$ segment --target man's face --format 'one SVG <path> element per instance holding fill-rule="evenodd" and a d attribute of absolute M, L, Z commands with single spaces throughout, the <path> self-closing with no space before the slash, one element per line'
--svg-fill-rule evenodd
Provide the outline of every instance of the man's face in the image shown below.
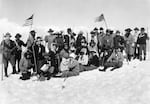
<path fill-rule="evenodd" d="M 120 33 L 116 33 L 116 35 L 120 35 Z"/>
<path fill-rule="evenodd" d="M 51 34 L 52 36 L 52 32 L 48 32 L 50 36 Z"/>
<path fill-rule="evenodd" d="M 138 30 L 135 30 L 135 33 L 138 33 Z"/>
<path fill-rule="evenodd" d="M 7 36 L 6 35 L 5 40 L 10 40 L 10 38 L 11 37 Z"/>
<path fill-rule="evenodd" d="M 104 31 L 105 30 L 100 30 L 100 33 L 103 33 Z"/>
<path fill-rule="evenodd" d="M 40 45 L 42 41 L 39 39 L 38 39 L 36 43 L 38 45 Z"/>
<path fill-rule="evenodd" d="M 141 33 L 144 33 L 145 31 L 146 30 L 141 30 Z"/>
<path fill-rule="evenodd" d="M 35 36 L 35 32 L 31 32 L 31 34 L 34 38 Z"/>

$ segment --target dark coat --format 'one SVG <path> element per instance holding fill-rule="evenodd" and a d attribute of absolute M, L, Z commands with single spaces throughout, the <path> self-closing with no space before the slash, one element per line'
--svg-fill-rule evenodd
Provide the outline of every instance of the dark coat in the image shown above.
<path fill-rule="evenodd" d="M 43 54 L 45 53 L 45 47 L 43 45 L 37 46 L 39 45 L 35 45 L 34 48 L 36 60 L 43 60 L 44 58 Z M 41 51 L 40 49 L 41 47 Z"/>
<path fill-rule="evenodd" d="M 123 37 L 119 35 L 116 35 L 114 38 L 114 48 L 117 48 L 115 49 L 120 48 L 122 51 L 124 49 L 125 45 L 125 41 Z"/>
<path fill-rule="evenodd" d="M 137 44 L 146 44 L 146 39 L 147 41 L 148 37 L 147 33 L 140 33 L 138 36 L 137 40 Z"/>
<path fill-rule="evenodd" d="M 105 35 L 102 40 L 102 48 L 105 50 L 112 49 L 114 45 L 113 38 L 113 36 L 111 35 Z"/>
<path fill-rule="evenodd" d="M 18 51 L 22 51 L 21 47 L 24 46 L 24 47 L 28 45 L 26 44 L 21 40 L 20 39 L 16 39 L 15 42 L 18 49 L 16 50 Z"/>
<path fill-rule="evenodd" d="M 1 43 L 2 51 L 3 51 L 3 55 L 9 59 L 11 56 L 15 55 L 16 50 L 17 48 L 15 42 L 13 40 L 9 40 L 9 42 L 6 42 L 4 39 Z"/>

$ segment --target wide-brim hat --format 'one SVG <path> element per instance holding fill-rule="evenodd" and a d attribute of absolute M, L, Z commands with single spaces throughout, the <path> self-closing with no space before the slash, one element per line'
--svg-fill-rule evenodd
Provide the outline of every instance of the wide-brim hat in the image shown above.
<path fill-rule="evenodd" d="M 139 31 L 139 28 L 136 27 L 133 29 Z"/>
<path fill-rule="evenodd" d="M 97 31 L 99 29 L 96 27 L 92 30 Z"/>
<path fill-rule="evenodd" d="M 8 32 L 3 36 L 6 37 L 12 37 L 10 33 Z"/>
<path fill-rule="evenodd" d="M 104 30 L 103 27 L 100 27 L 99 31 L 100 30 Z"/>
<path fill-rule="evenodd" d="M 67 28 L 67 31 L 72 31 L 72 29 L 71 28 Z"/>
<path fill-rule="evenodd" d="M 51 33 L 55 31 L 50 28 L 48 31 L 48 33 Z"/>
<path fill-rule="evenodd" d="M 95 34 L 95 31 L 91 31 L 90 34 Z"/>
<path fill-rule="evenodd" d="M 143 26 L 140 30 L 143 31 L 141 30 L 145 30 L 145 28 Z"/>
<path fill-rule="evenodd" d="M 21 38 L 22 37 L 21 34 L 17 33 L 15 36 L 15 38 Z"/>
<path fill-rule="evenodd" d="M 130 28 L 125 29 L 126 32 L 131 32 L 133 30 Z"/>
<path fill-rule="evenodd" d="M 36 41 L 43 41 L 42 37 L 38 36 L 36 39 Z"/>
<path fill-rule="evenodd" d="M 108 29 L 107 28 L 106 33 L 110 33 L 110 31 L 112 30 Z"/>
<path fill-rule="evenodd" d="M 31 30 L 30 33 L 36 33 L 35 30 Z"/>
<path fill-rule="evenodd" d="M 116 33 L 120 33 L 119 29 L 118 31 L 117 29 Z"/>

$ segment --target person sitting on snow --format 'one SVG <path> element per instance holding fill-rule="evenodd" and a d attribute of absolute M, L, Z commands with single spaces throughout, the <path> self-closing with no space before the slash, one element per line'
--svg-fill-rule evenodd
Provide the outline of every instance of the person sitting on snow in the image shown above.
<path fill-rule="evenodd" d="M 75 59 L 75 54 L 70 54 L 73 56 L 70 56 L 69 47 L 67 43 L 64 44 L 64 49 L 60 52 L 60 56 L 62 59 L 60 66 L 61 74 L 57 76 L 66 77 L 67 77 L 79 75 L 79 64 Z"/>
<path fill-rule="evenodd" d="M 80 72 L 93 70 L 97 68 L 99 65 L 99 59 L 96 52 L 95 51 L 91 51 L 87 59 L 86 60 L 88 63 L 85 65 L 81 64 L 79 65 L 80 69 Z"/>
<path fill-rule="evenodd" d="M 113 53 L 111 55 L 104 64 L 104 68 L 103 69 L 99 69 L 99 71 L 106 71 L 107 68 L 112 67 L 114 67 L 110 70 L 112 71 L 118 68 L 122 67 L 124 58 L 122 52 L 120 52 L 120 49 L 114 49 Z"/>
<path fill-rule="evenodd" d="M 87 65 L 88 63 L 88 49 L 85 47 L 83 47 L 80 52 L 81 53 L 77 56 L 78 58 L 77 59 L 79 63 L 79 64 L 83 65 Z"/>
<path fill-rule="evenodd" d="M 50 52 L 49 50 L 49 53 L 45 53 L 44 56 L 47 61 L 45 63 L 41 68 L 39 74 L 40 72 L 39 76 L 40 74 L 39 80 L 42 81 L 46 79 L 49 80 L 52 76 L 56 74 L 58 70 L 58 64 L 57 53 L 56 55 L 57 48 L 55 43 L 53 43 L 53 48 Z"/>
<path fill-rule="evenodd" d="M 20 61 L 19 66 L 22 76 L 21 75 L 20 79 L 25 80 L 30 79 L 31 75 L 31 73 L 30 69 L 33 68 L 33 65 L 31 61 L 32 53 L 31 54 L 28 50 L 27 52 L 25 52 L 23 57 Z"/>

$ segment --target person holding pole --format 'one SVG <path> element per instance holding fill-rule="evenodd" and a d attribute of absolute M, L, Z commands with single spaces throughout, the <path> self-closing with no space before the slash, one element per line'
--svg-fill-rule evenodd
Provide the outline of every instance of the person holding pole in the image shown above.
<path fill-rule="evenodd" d="M 17 47 L 16 46 L 14 41 L 9 38 L 11 38 L 11 34 L 10 33 L 6 33 L 4 36 L 5 39 L 1 42 L 1 47 L 3 50 L 2 49 L 3 53 L 3 61 L 4 67 L 5 77 L 8 77 L 7 69 L 8 67 L 8 63 L 10 62 L 12 66 L 13 70 L 12 74 L 16 74 L 17 72 L 16 73 L 16 69 L 15 65 L 16 67 L 15 56 L 15 52 Z"/>
<path fill-rule="evenodd" d="M 31 30 L 30 33 L 30 35 L 28 39 L 26 45 L 27 43 L 27 50 L 30 51 L 33 55 L 32 54 L 32 59 L 31 60 L 32 64 L 34 64 L 33 72 L 36 73 L 37 72 L 37 68 L 35 55 L 34 48 L 33 48 L 35 44 L 35 38 L 36 32 L 33 30 Z"/>
<path fill-rule="evenodd" d="M 18 69 L 18 74 L 20 72 L 19 63 L 21 59 L 22 53 L 22 46 L 24 46 L 25 48 L 26 44 L 20 39 L 22 37 L 21 34 L 17 33 L 15 37 L 15 42 L 17 47 L 17 51 L 15 53 L 15 59 L 18 65 L 17 67 Z"/>

